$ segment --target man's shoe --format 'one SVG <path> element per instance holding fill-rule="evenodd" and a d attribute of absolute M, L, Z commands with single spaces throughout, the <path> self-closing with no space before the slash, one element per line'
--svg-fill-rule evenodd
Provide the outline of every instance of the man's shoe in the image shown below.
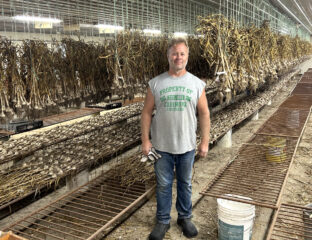
<path fill-rule="evenodd" d="M 149 236 L 149 240 L 162 240 L 164 237 L 166 233 L 169 230 L 170 226 L 170 222 L 169 224 L 165 224 L 161 223 L 158 222 L 155 226 L 153 230 L 150 234 Z"/>
<path fill-rule="evenodd" d="M 182 229 L 183 234 L 188 238 L 192 238 L 196 236 L 197 236 L 198 232 L 194 224 L 192 223 L 190 218 L 186 219 L 179 219 L 178 218 L 177 223 Z"/>

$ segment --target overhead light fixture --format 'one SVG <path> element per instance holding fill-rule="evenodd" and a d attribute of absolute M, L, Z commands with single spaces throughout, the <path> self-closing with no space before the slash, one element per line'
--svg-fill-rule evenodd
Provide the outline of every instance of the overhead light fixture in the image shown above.
<path fill-rule="evenodd" d="M 62 20 L 54 18 L 40 17 L 31 16 L 23 15 L 17 15 L 12 17 L 14 20 L 26 22 L 33 22 L 50 23 L 58 23 L 62 22 Z"/>
<path fill-rule="evenodd" d="M 184 32 L 174 32 L 174 36 L 177 37 L 186 37 L 188 34 Z"/>
<path fill-rule="evenodd" d="M 150 29 L 145 29 L 142 31 L 146 34 L 161 34 L 161 31 L 160 30 Z"/>
<path fill-rule="evenodd" d="M 114 25 L 98 24 L 94 26 L 98 27 L 96 28 L 103 29 L 108 29 L 117 31 L 121 31 L 125 29 L 123 28 L 125 27 Z"/>
<path fill-rule="evenodd" d="M 94 28 L 95 26 L 91 24 L 79 24 L 80 27 L 87 28 Z"/>
<path fill-rule="evenodd" d="M 285 28 L 281 28 L 280 30 L 279 28 L 279 32 L 283 34 L 289 34 L 289 30 Z"/>

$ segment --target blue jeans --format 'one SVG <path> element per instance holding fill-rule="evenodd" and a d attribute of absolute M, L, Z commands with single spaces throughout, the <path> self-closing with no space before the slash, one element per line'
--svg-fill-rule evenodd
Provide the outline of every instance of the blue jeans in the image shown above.
<path fill-rule="evenodd" d="M 176 168 L 177 188 L 177 194 L 176 207 L 178 214 L 178 219 L 188 218 L 192 218 L 192 203 L 191 199 L 192 191 L 192 169 L 194 162 L 195 150 L 190 151 L 183 154 L 173 154 L 156 150 L 162 156 L 154 165 L 156 175 L 157 185 L 156 193 L 157 201 L 157 218 L 158 222 L 165 224 L 169 223 L 171 218 L 170 214 L 172 203 L 172 186 L 174 178 L 174 168 Z"/>

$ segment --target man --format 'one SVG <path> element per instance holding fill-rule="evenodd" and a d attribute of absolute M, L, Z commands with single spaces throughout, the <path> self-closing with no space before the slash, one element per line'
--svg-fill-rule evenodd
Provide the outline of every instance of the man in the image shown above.
<path fill-rule="evenodd" d="M 197 125 L 196 108 L 198 112 L 201 131 L 201 141 L 198 147 L 198 152 L 201 157 L 205 157 L 207 155 L 209 143 L 210 117 L 205 91 L 205 83 L 190 73 L 186 71 L 186 67 L 189 54 L 188 44 L 184 38 L 177 38 L 171 40 L 168 45 L 167 55 L 169 64 L 169 71 L 158 76 L 149 81 L 149 85 L 141 118 L 141 130 L 142 150 L 143 154 L 147 155 L 153 146 L 161 156 L 154 165 L 157 183 L 156 195 L 157 199 L 157 223 L 149 236 L 149 240 L 161 240 L 170 227 L 170 215 L 172 200 L 172 187 L 174 176 L 174 168 L 176 168 L 177 188 L 177 193 L 176 208 L 178 212 L 178 218 L 177 223 L 182 229 L 184 235 L 189 238 L 195 237 L 198 233 L 195 225 L 191 222 L 192 214 L 192 203 L 191 199 L 192 189 L 191 183 L 196 144 L 196 131 Z M 156 109 L 156 113 L 152 120 L 152 113 L 155 105 Z M 151 142 L 149 138 L 149 132 L 151 126 Z"/>

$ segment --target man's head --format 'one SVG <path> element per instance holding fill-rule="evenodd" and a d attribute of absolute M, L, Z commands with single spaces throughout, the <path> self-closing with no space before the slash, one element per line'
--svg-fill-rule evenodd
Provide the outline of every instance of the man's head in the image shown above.
<path fill-rule="evenodd" d="M 178 72 L 185 69 L 188 60 L 189 50 L 188 45 L 186 39 L 182 38 L 174 38 L 169 41 L 168 45 L 167 54 L 169 65 L 169 71 Z"/>

